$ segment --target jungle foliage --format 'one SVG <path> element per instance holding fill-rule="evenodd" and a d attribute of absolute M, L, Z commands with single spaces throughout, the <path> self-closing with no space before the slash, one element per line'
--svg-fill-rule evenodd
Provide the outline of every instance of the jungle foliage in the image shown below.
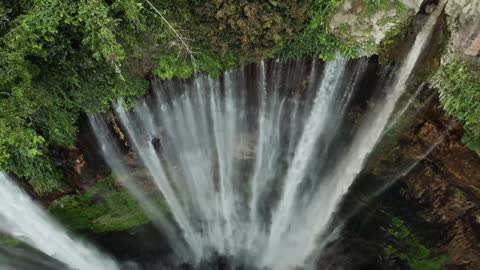
<path fill-rule="evenodd" d="M 151 73 L 163 79 L 190 77 L 195 70 L 208 72 L 214 76 L 241 63 L 272 57 L 276 55 L 297 56 L 308 54 L 319 54 L 323 59 L 332 56 L 338 44 L 333 36 L 328 33 L 326 22 L 342 0 L 246 1 L 220 0 L 55 0 L 0 0 L 0 170 L 5 170 L 30 180 L 37 192 L 47 192 L 57 188 L 62 175 L 51 157 L 52 146 L 71 147 L 76 143 L 79 115 L 83 112 L 102 112 L 109 109 L 109 104 L 121 96 L 127 99 L 142 95 L 149 84 L 145 77 Z"/>
<path fill-rule="evenodd" d="M 121 64 L 130 48 L 136 45 L 127 39 L 140 32 L 142 27 L 136 24 L 140 19 L 139 7 L 134 1 L 118 1 L 111 4 L 98 0 L 69 1 L 51 0 L 19 1 L 5 0 L 0 3 L 0 9 L 8 19 L 2 26 L 0 44 L 0 168 L 32 180 L 32 184 L 39 192 L 47 191 L 53 188 L 54 179 L 59 179 L 61 175 L 49 156 L 49 146 L 56 145 L 67 147 L 75 144 L 78 130 L 77 121 L 80 111 L 106 111 L 110 102 L 121 96 L 135 96 L 143 93 L 146 86 L 145 80 L 133 76 L 121 70 Z"/>

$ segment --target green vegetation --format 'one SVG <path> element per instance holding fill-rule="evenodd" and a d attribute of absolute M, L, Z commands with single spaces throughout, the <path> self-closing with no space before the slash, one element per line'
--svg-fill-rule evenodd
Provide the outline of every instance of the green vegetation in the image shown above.
<path fill-rule="evenodd" d="M 367 1 L 351 1 L 337 9 L 333 17 L 325 21 L 325 27 L 328 23 L 328 30 L 334 33 L 334 36 L 330 34 L 334 43 L 333 51 L 337 50 L 346 56 L 353 57 L 369 56 L 373 54 L 378 54 L 390 47 L 394 39 L 397 40 L 399 35 L 405 32 L 414 17 L 414 11 L 405 6 L 402 1 L 396 0 L 371 0 Z M 342 0 L 337 4 L 342 4 Z"/>
<path fill-rule="evenodd" d="M 458 57 L 452 57 L 447 63 L 442 65 L 436 73 L 432 76 L 431 83 L 440 90 L 440 100 L 445 111 L 459 120 L 464 124 L 465 133 L 463 139 L 464 143 L 473 150 L 480 151 L 480 63 L 476 62 L 469 62 Z"/>
<path fill-rule="evenodd" d="M 246 63 L 261 59 L 266 59 L 280 55 L 288 57 L 297 57 L 318 54 L 323 60 L 332 57 L 337 50 L 347 53 L 333 35 L 329 33 L 327 23 L 335 10 L 344 0 L 250 1 L 238 1 L 232 0 L 218 1 L 214 0 L 202 1 L 180 0 L 173 3 L 167 1 L 159 5 L 159 9 L 168 11 L 166 16 L 176 23 L 178 29 L 188 29 L 188 37 L 199 70 L 218 76 L 225 70 L 235 67 L 240 63 Z M 190 76 L 193 71 L 193 66 L 187 57 L 177 57 L 183 53 L 175 49 L 168 49 L 160 54 L 165 55 L 167 59 L 159 58 L 159 65 L 154 71 L 158 77 L 168 79 L 174 77 L 184 78 Z M 182 17 L 175 17 L 170 14 L 182 14 Z"/>
<path fill-rule="evenodd" d="M 322 0 L 315 0 L 310 3 L 307 9 L 308 20 L 304 29 L 295 36 L 293 40 L 286 44 L 285 48 L 282 50 L 282 54 L 288 57 L 299 57 L 305 55 L 312 55 L 317 54 L 319 58 L 326 60 L 331 58 L 338 52 L 348 57 L 354 57 L 357 44 L 351 42 L 338 40 L 329 30 L 328 24 L 335 11 L 344 1 L 342 0 L 330 0 L 326 1 Z"/>
<path fill-rule="evenodd" d="M 126 190 L 123 190 L 115 180 L 113 175 L 100 181 L 93 187 L 83 194 L 65 196 L 53 202 L 49 208 L 50 212 L 64 224 L 73 229 L 97 232 L 118 231 L 125 230 L 132 227 L 149 223 L 150 220 L 139 205 Z M 161 197 L 156 195 L 159 206 L 163 209 L 165 207 L 158 197 Z"/>
<path fill-rule="evenodd" d="M 1 245 L 8 246 L 16 246 L 20 244 L 20 241 L 19 241 L 13 237 L 7 234 L 0 233 L 0 247 Z"/>
<path fill-rule="evenodd" d="M 0 8 L 8 19 L 3 25 L 0 36 L 0 169 L 12 172 L 19 176 L 30 179 L 38 192 L 48 192 L 60 186 L 54 181 L 62 177 L 49 156 L 49 146 L 56 145 L 67 147 L 75 144 L 78 130 L 77 119 L 80 112 L 85 111 L 97 112 L 106 110 L 111 102 L 119 96 L 136 96 L 142 94 L 146 87 L 146 81 L 121 70 L 121 61 L 126 58 L 127 49 L 135 45 L 128 42 L 128 36 L 134 36 L 140 29 L 135 24 L 140 8 L 131 1 L 118 1 L 111 5 L 99 0 L 67 1 L 54 0 L 14 1 L 7 0 L 0 3 Z M 119 40 L 125 40 L 122 46 Z"/>
<path fill-rule="evenodd" d="M 383 252 L 384 257 L 388 260 L 399 260 L 405 263 L 413 270 L 438 270 L 443 269 L 443 265 L 447 262 L 448 257 L 441 255 L 436 255 L 416 238 L 411 231 L 401 219 L 397 217 L 392 217 L 390 228 L 388 228 L 388 232 L 394 239 L 394 243 L 385 247 Z"/>

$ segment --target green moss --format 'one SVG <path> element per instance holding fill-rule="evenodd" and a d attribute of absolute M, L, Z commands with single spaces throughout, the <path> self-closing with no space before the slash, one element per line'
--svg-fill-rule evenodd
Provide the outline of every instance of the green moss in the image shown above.
<path fill-rule="evenodd" d="M 415 16 L 415 12 L 407 7 L 400 1 L 378 0 L 370 0 L 365 2 L 365 8 L 367 16 L 369 16 L 379 11 L 383 11 L 388 12 L 395 11 L 393 16 L 387 14 L 378 20 L 377 23 L 378 26 L 383 27 L 387 25 L 392 25 L 385 34 L 379 45 L 375 45 L 375 49 L 376 53 L 380 55 L 384 54 L 387 50 L 395 41 L 400 36 L 405 32 Z"/>
<path fill-rule="evenodd" d="M 400 218 L 396 217 L 392 217 L 390 227 L 387 229 L 388 233 L 396 240 L 392 244 L 385 246 L 383 250 L 383 256 L 388 260 L 399 260 L 405 263 L 413 270 L 438 270 L 443 269 L 444 264 L 448 261 L 448 257 L 443 255 L 436 255 L 428 248 L 418 240 L 412 232 Z"/>
<path fill-rule="evenodd" d="M 84 230 L 96 232 L 117 231 L 125 230 L 132 227 L 149 223 L 150 221 L 138 203 L 130 196 L 128 192 L 119 187 L 113 176 L 111 176 L 100 181 L 93 187 L 83 194 L 79 195 L 71 195 L 65 196 L 55 201 L 50 205 L 49 210 L 55 217 L 72 229 L 80 230 Z M 166 209 L 159 197 L 157 201 L 161 209 Z"/>
<path fill-rule="evenodd" d="M 16 246 L 20 244 L 20 241 L 11 236 L 6 234 L 0 233 L 0 245 L 11 246 Z"/>
<path fill-rule="evenodd" d="M 197 69 L 215 76 L 241 63 L 248 63 L 277 56 L 284 46 L 304 27 L 307 14 L 307 6 L 315 0 L 267 1 L 227 0 L 223 1 L 211 0 L 202 1 L 176 0 L 161 1 L 157 0 L 150 0 L 153 4 L 173 26 L 183 38 L 184 43 L 174 39 L 160 45 L 154 73 L 162 78 L 185 78 L 192 73 L 192 55 L 195 60 Z M 150 6 L 144 5 L 147 12 L 152 11 Z M 157 21 L 161 21 L 160 16 L 153 16 Z M 191 53 L 185 49 L 187 44 Z"/>

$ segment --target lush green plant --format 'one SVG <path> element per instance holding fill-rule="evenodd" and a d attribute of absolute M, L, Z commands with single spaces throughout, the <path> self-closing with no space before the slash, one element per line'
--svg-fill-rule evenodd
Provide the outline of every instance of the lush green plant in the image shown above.
<path fill-rule="evenodd" d="M 203 71 L 217 77 L 224 71 L 234 67 L 241 63 L 248 63 L 261 59 L 270 58 L 279 54 L 284 46 L 304 27 L 309 0 L 281 1 L 236 1 L 232 0 L 220 1 L 213 0 L 201 1 L 179 0 L 181 1 L 151 1 L 159 10 L 164 11 L 163 17 L 170 21 L 179 33 L 185 34 L 184 38 L 196 61 L 196 67 L 198 71 Z M 192 74 L 193 68 L 191 57 L 182 46 L 162 46 L 158 53 L 157 65 L 153 73 L 161 78 L 169 79 L 173 77 L 184 78 Z M 159 16 L 153 16 L 160 20 Z M 177 45 L 180 42 L 173 42 Z"/>
<path fill-rule="evenodd" d="M 174 52 L 170 52 L 165 54 L 160 57 L 156 67 L 153 72 L 158 78 L 165 79 L 171 79 L 175 77 L 182 79 L 188 78 L 192 75 L 194 71 L 194 67 L 191 62 L 187 59 L 179 59 L 179 53 L 175 54 Z"/>
<path fill-rule="evenodd" d="M 389 260 L 398 259 L 404 262 L 413 270 L 438 270 L 443 269 L 444 264 L 448 261 L 448 257 L 443 255 L 436 255 L 419 241 L 401 219 L 397 217 L 392 217 L 390 228 L 388 228 L 389 234 L 395 239 L 396 245 L 389 245 L 384 248 L 384 256 Z"/>
<path fill-rule="evenodd" d="M 469 64 L 459 58 L 453 58 L 446 64 L 441 66 L 438 71 L 431 79 L 432 84 L 440 90 L 440 99 L 445 111 L 459 120 L 464 124 L 465 132 L 463 142 L 469 147 L 474 150 L 480 150 L 480 63 L 473 63 Z"/>

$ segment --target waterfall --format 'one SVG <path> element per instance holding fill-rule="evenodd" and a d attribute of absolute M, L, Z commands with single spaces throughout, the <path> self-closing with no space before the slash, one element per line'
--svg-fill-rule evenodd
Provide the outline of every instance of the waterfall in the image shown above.
<path fill-rule="evenodd" d="M 242 67 L 235 71 L 227 71 L 218 79 L 197 73 L 191 80 L 152 81 L 152 91 L 128 110 L 120 98 L 113 106 L 111 121 L 116 121 L 129 142 L 121 147 L 105 116 L 91 114 L 88 118 L 100 151 L 116 178 L 142 206 L 153 222 L 163 233 L 177 260 L 195 265 L 216 256 L 227 257 L 232 265 L 258 269 L 290 270 L 311 265 L 327 243 L 337 236 L 338 227 L 331 230 L 336 211 L 376 146 L 390 127 L 408 107 L 411 100 L 394 115 L 398 101 L 405 92 L 409 78 L 432 32 L 438 17 L 445 3 L 441 2 L 423 27 L 404 61 L 390 78 L 381 78 L 382 93 L 372 94 L 365 112 L 354 116 L 348 114 L 365 77 L 368 64 L 366 59 L 349 61 L 337 55 L 335 59 L 326 63 L 309 58 L 288 62 L 279 59 Z M 111 259 L 87 243 L 74 239 L 4 173 L 0 171 L 0 230 L 10 234 L 73 269 L 95 269 L 116 270 L 120 267 Z M 135 170 L 146 172 L 157 193 L 169 208 L 165 211 L 152 197 L 146 194 L 144 184 L 135 177 Z M 138 167 L 129 166 L 126 160 L 126 151 L 136 152 Z"/>
<path fill-rule="evenodd" d="M 62 227 L 49 217 L 47 213 L 40 208 L 26 193 L 16 186 L 6 173 L 0 171 L 0 230 L 12 235 L 44 253 L 66 264 L 69 268 L 77 270 L 86 270 L 97 269 L 114 270 L 119 269 L 115 262 L 108 257 L 102 254 L 91 246 L 77 239 L 72 238 Z"/>
<path fill-rule="evenodd" d="M 338 205 L 362 169 L 369 155 L 389 127 L 388 121 L 399 117 L 392 116 L 397 102 L 405 91 L 407 82 L 423 49 L 428 41 L 443 5 L 441 4 L 418 35 L 406 59 L 397 70 L 393 81 L 386 80 L 384 93 L 365 114 L 346 140 L 337 139 L 353 94 L 363 77 L 367 65 L 365 61 L 348 62 L 339 56 L 324 66 L 316 61 L 303 60 L 286 66 L 280 61 L 262 62 L 252 67 L 226 72 L 218 81 L 202 74 L 185 81 L 152 81 L 153 92 L 150 98 L 144 98 L 131 112 L 125 109 L 121 99 L 114 106 L 115 117 L 119 121 L 140 161 L 151 176 L 169 207 L 170 215 L 160 217 L 142 194 L 141 188 L 133 179 L 127 180 L 131 171 L 122 162 L 122 152 L 117 149 L 104 119 L 99 116 L 90 116 L 90 122 L 100 144 L 104 157 L 124 184 L 158 222 L 160 229 L 176 227 L 180 233 L 172 242 L 184 243 L 194 264 L 217 253 L 232 258 L 235 264 L 274 269 L 292 269 L 298 266 L 304 266 L 315 257 L 332 234 L 327 232 Z M 254 74 L 255 82 L 248 79 L 247 72 Z M 295 77 L 308 78 L 302 81 L 295 81 Z"/>

